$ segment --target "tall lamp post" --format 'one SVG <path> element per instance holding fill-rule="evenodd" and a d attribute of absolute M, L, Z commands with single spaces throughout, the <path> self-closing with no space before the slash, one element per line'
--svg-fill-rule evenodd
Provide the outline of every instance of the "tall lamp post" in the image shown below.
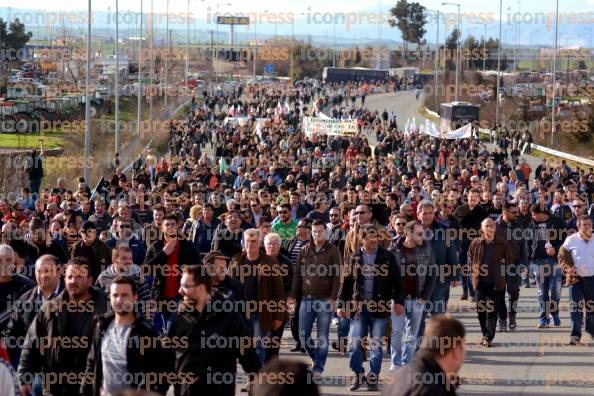
<path fill-rule="evenodd" d="M 142 61 L 142 54 L 143 26 L 142 22 L 143 16 L 143 0 L 140 0 L 140 25 L 139 29 L 140 33 L 139 35 L 138 58 L 138 83 L 137 118 L 137 136 L 141 137 L 140 136 L 141 112 L 141 103 L 143 90 L 142 85 L 141 73 Z"/>
<path fill-rule="evenodd" d="M 86 82 L 85 87 L 85 132 L 84 155 L 85 157 L 83 171 L 83 175 L 87 184 L 89 184 L 89 168 L 88 161 L 90 154 L 90 132 L 91 128 L 90 115 L 90 93 L 89 88 L 90 84 L 91 64 L 92 60 L 91 53 L 91 37 L 92 29 L 91 31 L 92 11 L 91 0 L 88 0 L 87 40 L 86 44 L 87 48 Z"/>
<path fill-rule="evenodd" d="M 116 7 L 115 11 L 116 21 L 116 28 L 115 51 L 115 61 L 116 65 L 115 72 L 115 131 L 115 153 L 119 152 L 119 112 L 119 4 L 118 0 L 116 0 Z"/>
<path fill-rule="evenodd" d="M 437 100 L 437 92 L 438 80 L 439 58 L 439 36 L 440 14 L 440 10 L 425 10 L 428 12 L 434 13 L 436 20 L 436 31 L 435 48 L 434 71 L 434 103 L 435 109 L 438 109 Z"/>
<path fill-rule="evenodd" d="M 552 123 L 551 138 L 551 142 L 550 146 L 553 147 L 554 141 L 554 135 L 556 131 L 556 127 L 555 123 L 556 119 L 556 69 L 557 60 L 558 42 L 558 34 L 559 14 L 558 10 L 559 6 L 559 0 L 556 0 L 555 28 L 555 41 L 553 59 L 553 93 L 552 102 Z"/>
<path fill-rule="evenodd" d="M 500 96 L 499 91 L 500 85 L 501 63 L 502 29 L 502 0 L 500 0 L 499 15 L 499 36 L 498 40 L 497 61 L 497 73 L 495 94 L 496 96 L 496 108 L 495 125 L 499 125 L 500 101 Z"/>
<path fill-rule="evenodd" d="M 455 77 L 455 101 L 458 101 L 458 92 L 459 80 L 460 58 L 460 39 L 459 41 L 461 30 L 460 8 L 460 4 L 456 3 L 442 2 L 442 6 L 450 5 L 452 6 L 456 6 L 458 10 L 458 27 L 457 48 L 456 70 Z"/>

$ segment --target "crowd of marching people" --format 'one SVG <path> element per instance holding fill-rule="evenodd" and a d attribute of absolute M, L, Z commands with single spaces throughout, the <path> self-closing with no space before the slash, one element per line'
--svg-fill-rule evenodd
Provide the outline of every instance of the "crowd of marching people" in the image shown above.
<path fill-rule="evenodd" d="M 84 178 L 73 187 L 61 178 L 53 187 L 39 182 L 43 174 L 38 163 L 30 186 L 22 189 L 19 199 L 0 201 L 1 224 L 0 267 L 0 382 L 2 395 L 118 395 L 129 387 L 164 394 L 173 386 L 176 395 L 234 395 L 241 376 L 236 363 L 241 363 L 250 394 L 268 396 L 267 387 L 281 386 L 270 374 L 288 370 L 303 394 L 318 395 L 315 381 L 323 378 L 330 349 L 346 355 L 345 370 L 352 372 L 349 390 L 382 388 L 385 395 L 406 394 L 425 387 L 431 395 L 455 394 L 456 376 L 428 383 L 410 381 L 410 371 L 456 374 L 464 360 L 464 342 L 440 344 L 445 338 L 460 340 L 466 335 L 460 321 L 446 317 L 452 287 L 462 287 L 461 299 L 475 305 L 484 348 L 494 347 L 497 332 L 515 332 L 521 288 L 538 287 L 539 309 L 531 324 L 543 331 L 566 320 L 559 309 L 563 282 L 569 288 L 571 333 L 566 341 L 574 346 L 584 346 L 583 330 L 594 338 L 594 244 L 592 240 L 594 169 L 549 164 L 545 159 L 534 171 L 522 157 L 510 158 L 507 144 L 491 151 L 478 139 L 441 140 L 431 136 L 398 130 L 394 113 L 373 111 L 365 107 L 366 96 L 396 90 L 392 84 L 324 84 L 305 81 L 299 84 L 261 83 L 197 94 L 185 120 L 172 121 L 167 154 L 148 151 L 129 175 L 118 168 L 92 191 Z M 356 120 L 358 132 L 353 135 L 316 135 L 303 129 L 303 117 L 324 114 L 333 119 Z M 277 358 L 285 345 L 297 357 L 309 356 L 311 364 L 305 368 Z M 381 372 L 384 348 L 389 357 L 391 381 Z M 337 338 L 331 340 L 330 327 L 337 327 Z"/>

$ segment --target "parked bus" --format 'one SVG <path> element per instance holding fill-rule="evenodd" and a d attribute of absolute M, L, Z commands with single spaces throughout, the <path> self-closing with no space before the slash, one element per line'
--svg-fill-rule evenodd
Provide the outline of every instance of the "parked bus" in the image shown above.
<path fill-rule="evenodd" d="M 322 77 L 324 82 L 361 82 L 384 81 L 389 81 L 389 73 L 387 70 L 383 70 L 360 68 L 350 68 L 328 67 L 324 67 Z"/>
<path fill-rule="evenodd" d="M 449 103 L 442 103 L 439 110 L 440 120 L 440 131 L 443 133 L 447 133 L 460 128 L 469 123 L 478 123 L 480 112 L 480 106 L 465 102 L 451 102 Z"/>

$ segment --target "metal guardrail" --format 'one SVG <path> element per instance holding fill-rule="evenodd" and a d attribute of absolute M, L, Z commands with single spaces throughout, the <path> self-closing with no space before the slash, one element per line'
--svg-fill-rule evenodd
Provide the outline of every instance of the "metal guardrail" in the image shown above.
<path fill-rule="evenodd" d="M 543 146 L 532 143 L 531 148 L 542 152 L 548 154 L 558 157 L 594 167 L 594 160 L 592 160 L 577 156 L 569 153 L 563 152 L 556 150 Z M 485 128 L 479 128 L 479 132 L 484 133 L 491 136 L 493 135 L 493 131 Z M 438 114 L 426 108 L 427 113 L 433 116 L 439 117 Z"/>

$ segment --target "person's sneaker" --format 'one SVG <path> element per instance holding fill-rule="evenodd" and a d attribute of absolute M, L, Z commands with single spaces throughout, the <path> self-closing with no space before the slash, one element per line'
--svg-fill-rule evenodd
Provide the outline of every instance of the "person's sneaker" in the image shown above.
<path fill-rule="evenodd" d="M 530 284 L 529 283 L 525 283 L 521 285 L 523 286 L 521 287 L 526 288 L 530 288 Z"/>
<path fill-rule="evenodd" d="M 511 331 L 515 331 L 517 326 L 516 322 L 516 318 L 514 314 L 510 314 L 508 328 Z"/>
<path fill-rule="evenodd" d="M 475 296 L 471 296 L 470 298 L 470 302 L 472 303 L 476 303 L 476 299 Z"/>
<path fill-rule="evenodd" d="M 366 382 L 366 378 L 364 374 L 362 373 L 360 374 L 355 374 L 355 375 L 351 383 L 350 390 L 350 391 L 354 391 L 358 390 L 361 386 L 363 384 Z"/>
<path fill-rule="evenodd" d="M 487 348 L 492 347 L 492 341 L 488 340 L 488 338 L 484 337 L 483 338 L 480 344 L 480 345 Z"/>
<path fill-rule="evenodd" d="M 552 315 L 553 323 L 555 327 L 557 327 L 561 326 L 561 323 L 559 315 L 558 314 L 556 315 Z"/>
<path fill-rule="evenodd" d="M 507 330 L 507 322 L 503 320 L 499 320 L 499 332 L 506 332 Z"/>
<path fill-rule="evenodd" d="M 333 341 L 331 344 L 332 348 L 337 351 L 339 351 L 340 347 L 339 349 L 338 341 Z"/>
<path fill-rule="evenodd" d="M 540 319 L 538 324 L 537 327 L 539 329 L 548 328 L 549 326 L 549 321 L 545 319 Z"/>
<path fill-rule="evenodd" d="M 305 351 L 306 350 L 299 345 L 298 345 L 296 346 L 292 349 L 291 348 L 290 352 L 300 352 L 304 353 Z"/>
<path fill-rule="evenodd" d="M 465 291 L 460 298 L 460 300 L 468 300 L 468 295 Z"/>

